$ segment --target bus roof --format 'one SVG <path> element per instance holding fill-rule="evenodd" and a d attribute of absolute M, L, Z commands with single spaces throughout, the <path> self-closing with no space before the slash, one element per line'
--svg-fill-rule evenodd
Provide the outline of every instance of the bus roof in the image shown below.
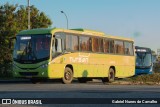
<path fill-rule="evenodd" d="M 150 52 L 151 53 L 152 52 L 150 48 L 146 47 L 135 46 L 136 52 Z"/>
<path fill-rule="evenodd" d="M 52 33 L 50 32 L 56 28 L 38 28 L 38 29 L 24 30 L 19 32 L 17 35 L 21 35 L 32 34 L 47 34 Z"/>
<path fill-rule="evenodd" d="M 150 48 L 146 47 L 135 46 L 135 49 L 147 49 L 152 50 Z"/>
<path fill-rule="evenodd" d="M 105 37 L 113 39 L 116 39 L 129 41 L 133 41 L 133 39 L 127 38 L 116 36 L 106 35 L 105 33 L 97 31 L 85 29 L 80 28 L 76 29 L 66 29 L 52 28 L 37 28 L 39 29 L 24 30 L 19 32 L 17 35 L 25 35 L 30 34 L 28 35 L 33 34 L 53 34 L 55 32 L 64 32 L 69 33 L 78 34 L 82 35 L 81 34 L 94 36 L 95 35 L 99 37 Z"/>

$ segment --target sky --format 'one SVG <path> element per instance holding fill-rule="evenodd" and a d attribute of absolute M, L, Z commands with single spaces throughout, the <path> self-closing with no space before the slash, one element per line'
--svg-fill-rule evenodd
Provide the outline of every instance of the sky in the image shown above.
<path fill-rule="evenodd" d="M 40 10 L 40 11 L 45 13 L 52 21 L 53 22 L 52 27 L 63 28 L 67 28 L 67 23 L 65 15 L 60 12 L 64 11 L 68 18 L 68 25 L 69 29 L 76 28 L 82 28 L 94 30 L 103 32 L 114 36 L 118 36 L 131 38 L 135 40 L 135 45 L 144 47 L 148 47 L 155 51 L 160 48 L 160 0 L 30 0 L 30 5 L 33 5 Z M 27 0 L 0 0 L 0 5 L 2 5 L 8 2 L 11 4 L 16 4 L 23 5 L 27 6 Z"/>

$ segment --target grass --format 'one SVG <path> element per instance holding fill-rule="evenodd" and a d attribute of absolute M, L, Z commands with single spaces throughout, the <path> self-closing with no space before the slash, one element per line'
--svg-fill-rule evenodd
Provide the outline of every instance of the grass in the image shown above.
<path fill-rule="evenodd" d="M 129 78 L 126 78 L 116 81 L 120 84 L 135 84 L 139 85 L 137 84 L 151 85 L 160 85 L 160 72 L 156 72 L 152 74 L 146 74 L 134 76 Z"/>
<path fill-rule="evenodd" d="M 153 73 L 153 74 L 139 75 L 140 76 L 131 77 L 129 81 L 132 81 L 130 82 L 137 84 L 135 83 L 144 84 L 160 84 L 160 73 Z"/>

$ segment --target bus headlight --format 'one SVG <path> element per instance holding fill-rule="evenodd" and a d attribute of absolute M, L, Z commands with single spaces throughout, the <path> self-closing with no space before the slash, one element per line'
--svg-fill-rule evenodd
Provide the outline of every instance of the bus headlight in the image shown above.
<path fill-rule="evenodd" d="M 150 72 L 154 71 L 153 70 L 151 66 L 149 73 Z"/>
<path fill-rule="evenodd" d="M 39 67 L 44 68 L 48 67 L 48 64 L 47 63 L 45 64 L 44 64 Z"/>
<path fill-rule="evenodd" d="M 42 77 L 44 74 L 44 72 L 42 72 Z"/>
<path fill-rule="evenodd" d="M 14 75 L 17 75 L 16 71 L 15 73 L 14 71 Z"/>

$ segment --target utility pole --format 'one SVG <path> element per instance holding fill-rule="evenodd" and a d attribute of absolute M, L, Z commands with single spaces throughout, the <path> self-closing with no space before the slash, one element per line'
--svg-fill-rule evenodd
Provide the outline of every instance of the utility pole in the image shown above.
<path fill-rule="evenodd" d="M 28 0 L 28 29 L 30 29 L 30 0 Z"/>

